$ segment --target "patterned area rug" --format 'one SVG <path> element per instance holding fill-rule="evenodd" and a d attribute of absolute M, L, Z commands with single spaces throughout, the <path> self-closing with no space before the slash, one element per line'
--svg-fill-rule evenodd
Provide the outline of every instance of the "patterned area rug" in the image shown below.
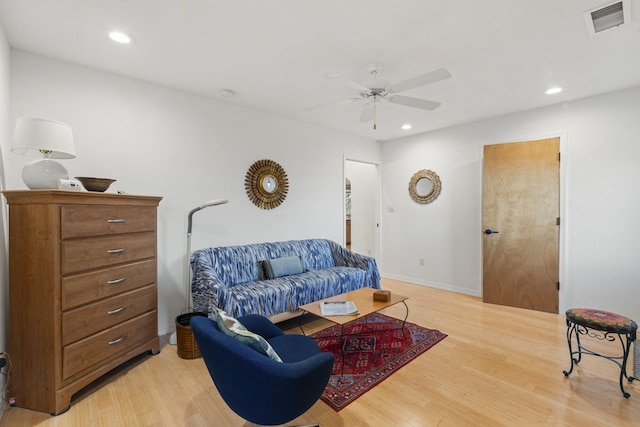
<path fill-rule="evenodd" d="M 402 329 L 402 321 L 379 313 L 375 313 L 343 326 L 343 338 L 340 337 L 340 325 L 333 326 L 311 335 L 323 351 L 333 353 L 335 358 L 334 368 L 328 385 L 321 398 L 325 402 L 335 410 L 339 411 L 358 398 L 415 358 L 448 336 L 438 331 L 407 322 Z"/>

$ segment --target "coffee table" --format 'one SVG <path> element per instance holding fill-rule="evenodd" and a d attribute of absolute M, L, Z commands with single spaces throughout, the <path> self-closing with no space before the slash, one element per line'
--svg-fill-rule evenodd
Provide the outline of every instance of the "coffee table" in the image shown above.
<path fill-rule="evenodd" d="M 405 305 L 406 311 L 403 327 L 408 315 L 408 307 L 405 301 L 409 298 L 408 297 L 392 293 L 389 301 L 373 301 L 373 294 L 377 289 L 365 287 L 335 296 L 327 298 L 300 306 L 299 309 L 330 321 L 337 324 L 342 325 L 361 318 L 384 309 L 401 302 Z M 354 302 L 358 310 L 358 314 L 339 316 L 324 316 L 321 311 L 320 302 L 334 302 L 336 301 L 350 301 Z"/>
<path fill-rule="evenodd" d="M 378 289 L 368 288 L 361 288 L 353 291 L 327 298 L 300 306 L 299 309 L 315 315 L 322 318 L 339 325 L 343 325 L 371 314 L 401 302 L 407 309 L 407 314 L 404 320 L 406 321 L 409 314 L 409 308 L 405 302 L 409 297 L 392 293 L 390 301 L 373 301 L 373 293 Z M 347 315 L 343 316 L 323 316 L 320 307 L 320 303 L 329 301 L 353 301 L 358 309 L 358 314 Z"/>
<path fill-rule="evenodd" d="M 299 309 L 327 320 L 341 326 L 339 337 L 344 342 L 345 336 L 354 335 L 359 335 L 367 332 L 362 332 L 359 334 L 344 334 L 343 329 L 344 325 L 399 303 L 403 303 L 406 309 L 406 313 L 401 327 L 396 329 L 404 330 L 409 310 L 405 301 L 409 298 L 402 295 L 391 293 L 390 301 L 374 301 L 373 294 L 377 289 L 368 288 L 362 288 L 300 306 Z M 334 316 L 336 315 L 327 316 L 323 315 L 320 306 L 320 302 L 338 302 L 340 301 L 350 301 L 354 302 L 358 310 L 358 314 Z M 305 333 L 302 324 L 302 315 L 299 318 L 299 326 L 303 334 Z M 343 350 L 342 355 L 342 368 L 344 371 L 344 363 L 345 353 Z"/>

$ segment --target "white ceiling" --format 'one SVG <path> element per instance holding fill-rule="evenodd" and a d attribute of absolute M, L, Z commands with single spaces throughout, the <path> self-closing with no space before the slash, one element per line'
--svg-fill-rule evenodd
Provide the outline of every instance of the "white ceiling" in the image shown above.
<path fill-rule="evenodd" d="M 640 85 L 640 0 L 630 0 L 632 22 L 593 36 L 588 34 L 583 13 L 612 0 L 203 0 L 0 0 L 0 22 L 12 47 L 282 115 L 376 140 L 386 140 L 513 112 L 554 104 L 633 86 Z M 438 110 L 426 111 L 384 102 L 377 107 L 377 130 L 370 123 L 359 123 L 362 103 L 344 103 L 307 112 L 306 107 L 351 97 L 357 92 L 323 76 L 329 73 L 341 73 L 361 82 L 368 79 L 367 64 L 376 61 L 384 64 L 379 76 L 394 83 L 443 67 L 450 71 L 453 78 L 402 93 L 410 96 L 443 102 Z M 117 27 L 134 35 L 136 43 L 128 46 L 116 45 L 106 37 L 106 31 Z M 555 96 L 544 95 L 545 89 L 558 84 L 566 90 Z M 236 93 L 232 98 L 222 98 L 220 91 L 228 88 Z M 405 121 L 414 125 L 410 132 L 399 129 Z"/>

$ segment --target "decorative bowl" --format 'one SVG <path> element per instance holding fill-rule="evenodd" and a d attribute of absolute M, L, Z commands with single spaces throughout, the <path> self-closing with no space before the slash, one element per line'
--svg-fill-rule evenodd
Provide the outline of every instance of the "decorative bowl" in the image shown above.
<path fill-rule="evenodd" d="M 89 191 L 102 192 L 106 191 L 112 183 L 116 181 L 115 179 L 102 178 L 88 177 L 74 177 L 81 182 L 85 189 Z"/>

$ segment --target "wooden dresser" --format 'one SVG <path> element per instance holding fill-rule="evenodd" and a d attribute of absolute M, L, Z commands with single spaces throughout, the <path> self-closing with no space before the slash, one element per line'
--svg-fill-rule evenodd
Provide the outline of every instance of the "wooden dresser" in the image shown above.
<path fill-rule="evenodd" d="M 69 408 L 72 395 L 113 368 L 144 352 L 159 353 L 157 318 L 157 207 L 162 198 L 102 193 L 51 190 L 3 191 L 9 205 L 9 302 L 8 351 L 12 360 L 10 391 L 14 394 L 16 406 L 55 414 L 63 412 Z"/>

